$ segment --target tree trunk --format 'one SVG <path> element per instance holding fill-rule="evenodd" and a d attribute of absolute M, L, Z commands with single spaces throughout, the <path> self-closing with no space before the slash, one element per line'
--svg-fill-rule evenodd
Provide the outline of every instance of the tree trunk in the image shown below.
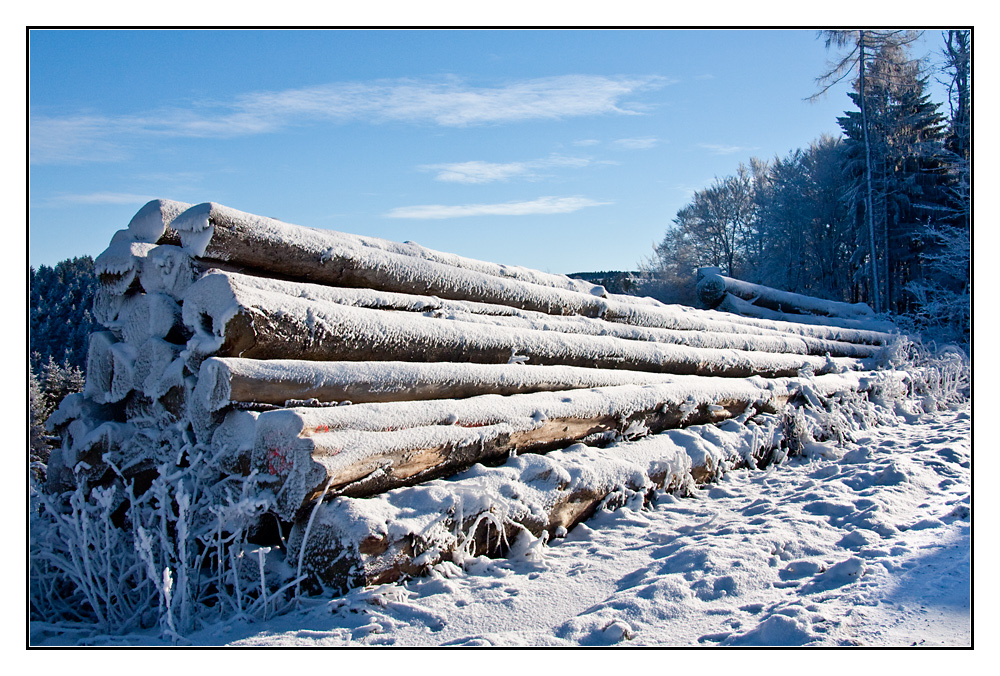
<path fill-rule="evenodd" d="M 280 407 L 317 405 L 341 402 L 362 403 L 457 399 L 488 394 L 504 396 L 535 392 L 568 390 L 634 384 L 668 383 L 676 381 L 676 376 L 643 372 L 513 364 L 378 362 L 324 362 L 297 360 L 260 360 L 212 357 L 201 364 L 195 396 L 200 396 L 209 410 L 218 410 L 234 404 L 263 404 Z"/>
<path fill-rule="evenodd" d="M 613 337 L 564 334 L 551 331 L 522 330 L 316 302 L 286 295 L 263 292 L 240 285 L 233 276 L 214 274 L 197 281 L 185 298 L 182 316 L 195 335 L 188 343 L 189 362 L 194 369 L 207 356 L 328 361 L 375 361 L 468 362 L 484 364 L 506 364 L 520 356 L 533 365 L 555 365 L 619 369 L 678 374 L 775 377 L 796 375 L 804 366 L 819 372 L 862 366 L 855 359 L 698 348 L 618 339 Z"/>
<path fill-rule="evenodd" d="M 877 258 L 875 242 L 875 231 L 873 209 L 872 171 L 871 150 L 867 114 L 867 103 L 865 89 L 865 49 L 864 30 L 859 30 L 858 46 L 860 51 L 859 60 L 859 97 L 861 112 L 865 152 L 866 202 L 865 206 L 869 237 L 871 278 L 873 291 L 874 309 L 876 313 L 882 312 L 877 267 Z"/>
<path fill-rule="evenodd" d="M 754 317 L 777 322 L 781 321 L 803 323 L 829 327 L 831 331 L 843 331 L 844 340 L 858 331 L 869 331 L 875 329 L 890 330 L 894 325 L 876 320 L 848 319 L 824 317 L 808 315 L 788 314 L 757 305 L 732 294 L 727 294 L 715 309 L 722 312 L 729 312 L 749 317 Z"/>
<path fill-rule="evenodd" d="M 717 478 L 725 469 L 765 464 L 771 456 L 769 444 L 754 441 L 759 438 L 773 439 L 773 429 L 756 430 L 743 425 L 741 430 L 712 430 L 704 440 L 696 427 L 604 449 L 579 445 L 543 456 L 521 455 L 496 468 L 477 467 L 457 478 L 398 490 L 363 500 L 340 497 L 307 510 L 289 535 L 290 560 L 302 560 L 302 571 L 310 576 L 304 586 L 309 590 L 324 588 L 345 592 L 351 588 L 395 581 L 405 576 L 421 575 L 442 561 L 458 561 L 467 556 L 498 556 L 519 545 L 518 537 L 559 537 L 600 508 L 631 504 L 634 508 L 646 502 L 655 489 L 676 491 Z M 696 453 L 687 449 L 711 448 L 716 454 Z M 726 436 L 726 446 L 716 445 L 719 436 Z"/>
<path fill-rule="evenodd" d="M 512 454 L 548 451 L 596 436 L 633 438 L 685 425 L 715 422 L 742 414 L 747 410 L 776 412 L 805 382 L 795 379 L 766 382 L 747 379 L 687 378 L 671 384 L 615 387 L 499 397 L 490 395 L 459 400 L 365 404 L 328 408 L 297 408 L 262 413 L 254 420 L 252 456 L 244 463 L 262 475 L 274 477 L 278 516 L 287 520 L 322 493 L 360 497 L 450 474 L 476 463 L 498 461 Z M 869 388 L 869 382 L 852 373 L 815 378 L 808 384 L 824 393 Z M 219 438 L 216 453 L 246 452 L 246 441 Z"/>
<path fill-rule="evenodd" d="M 595 294 L 580 293 L 578 283 L 562 277 L 562 288 L 500 274 L 495 276 L 469 267 L 460 267 L 429 258 L 399 253 L 402 246 L 383 241 L 300 227 L 210 204 L 203 204 L 187 211 L 174 222 L 185 248 L 195 256 L 320 284 L 432 295 L 454 300 L 476 300 L 555 314 L 577 314 L 598 317 L 603 309 L 603 287 L 589 285 Z M 522 276 L 527 275 L 539 280 L 558 276 L 522 271 Z M 502 268 L 515 275 L 512 268 Z"/>
<path fill-rule="evenodd" d="M 716 308 L 727 292 L 755 305 L 784 313 L 825 316 L 834 318 L 857 319 L 873 318 L 874 313 L 868 305 L 863 303 L 852 304 L 834 301 L 783 291 L 717 274 L 706 273 L 702 275 L 699 270 L 697 288 L 700 300 L 710 307 Z"/>

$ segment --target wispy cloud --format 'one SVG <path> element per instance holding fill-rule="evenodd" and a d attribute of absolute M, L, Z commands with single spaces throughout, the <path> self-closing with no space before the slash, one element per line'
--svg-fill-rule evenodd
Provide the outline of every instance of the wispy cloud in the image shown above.
<path fill-rule="evenodd" d="M 610 204 L 610 202 L 601 202 L 581 197 L 556 197 L 546 196 L 535 200 L 494 204 L 440 205 L 423 205 L 394 208 L 385 215 L 390 218 L 425 219 L 443 219 L 474 216 L 492 216 L 496 215 L 511 216 L 571 213 L 585 208 Z"/>
<path fill-rule="evenodd" d="M 628 99 L 640 92 L 670 84 L 659 76 L 613 77 L 586 75 L 568 75 L 509 82 L 494 86 L 473 86 L 453 77 L 438 81 L 397 80 L 354 83 L 336 83 L 281 91 L 248 93 L 229 101 L 207 101 L 122 116 L 86 114 L 63 116 L 32 115 L 30 127 L 30 142 L 32 162 L 72 162 L 107 158 L 123 151 L 124 145 L 146 137 L 231 137 L 272 133 L 293 125 L 311 122 L 344 123 L 353 121 L 418 123 L 454 127 L 613 114 L 641 114 L 639 104 Z"/>
<path fill-rule="evenodd" d="M 757 148 L 753 147 L 749 147 L 723 144 L 715 144 L 699 143 L 698 147 L 708 150 L 714 154 L 721 155 L 727 155 L 739 153 L 751 152 Z"/>
<path fill-rule="evenodd" d="M 588 158 L 568 157 L 554 155 L 547 158 L 519 162 L 501 163 L 494 163 L 482 161 L 472 161 L 456 163 L 422 165 L 418 168 L 423 171 L 436 171 L 435 180 L 471 184 L 477 184 L 506 181 L 512 178 L 539 179 L 538 170 L 564 167 L 579 168 L 590 166 L 594 162 Z"/>
<path fill-rule="evenodd" d="M 640 138 L 625 138 L 614 141 L 613 145 L 619 149 L 630 150 L 640 150 L 654 148 L 660 141 L 655 137 L 642 137 Z"/>
<path fill-rule="evenodd" d="M 582 139 L 573 142 L 573 145 L 583 147 L 596 145 L 600 144 L 600 141 L 596 139 Z"/>
<path fill-rule="evenodd" d="M 93 205 L 110 204 L 143 204 L 155 198 L 154 196 L 128 193 L 104 192 L 97 193 L 60 195 L 52 198 L 51 202 L 59 204 Z"/>

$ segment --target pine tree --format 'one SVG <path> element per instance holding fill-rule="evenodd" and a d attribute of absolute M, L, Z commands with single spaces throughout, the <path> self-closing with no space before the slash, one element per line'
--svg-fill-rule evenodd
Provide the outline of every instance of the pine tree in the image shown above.
<path fill-rule="evenodd" d="M 91 313 L 97 282 L 93 260 L 87 256 L 61 261 L 54 267 L 42 265 L 37 270 L 29 267 L 29 355 L 33 367 L 38 371 L 51 355 L 58 362 L 66 361 L 71 365 L 81 368 L 85 366 L 90 333 L 100 330 Z"/>

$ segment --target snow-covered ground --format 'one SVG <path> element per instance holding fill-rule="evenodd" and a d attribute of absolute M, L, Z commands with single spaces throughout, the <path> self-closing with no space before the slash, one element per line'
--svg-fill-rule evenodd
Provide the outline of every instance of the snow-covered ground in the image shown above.
<path fill-rule="evenodd" d="M 736 470 L 689 498 L 662 494 L 647 509 L 602 512 L 564 537 L 510 559 L 468 561 L 464 570 L 450 563 L 439 564 L 433 576 L 354 592 L 336 600 L 309 598 L 296 610 L 260 623 L 233 621 L 211 625 L 188 637 L 193 646 L 277 646 L 971 646 L 971 409 L 967 407 L 900 424 L 859 432 L 853 444 L 812 444 L 809 458 L 795 458 L 764 470 Z M 84 645 L 164 645 L 157 638 L 135 636 L 81 640 Z M 75 643 L 75 637 L 65 635 L 32 642 L 41 645 Z"/>

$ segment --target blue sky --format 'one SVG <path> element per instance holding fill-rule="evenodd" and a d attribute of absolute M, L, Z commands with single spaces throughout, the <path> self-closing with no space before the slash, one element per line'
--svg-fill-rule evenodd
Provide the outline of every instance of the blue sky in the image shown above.
<path fill-rule="evenodd" d="M 467 31 L 383 31 L 33 31 L 29 37 L 29 264 L 52 264 L 71 256 L 99 254 L 145 202 L 158 196 L 193 203 L 210 201 L 297 224 L 405 241 L 480 259 L 564 273 L 589 270 L 632 269 L 647 256 L 690 195 L 754 156 L 768 158 L 805 146 L 824 133 L 837 134 L 836 117 L 850 105 L 843 85 L 817 103 L 806 102 L 831 55 L 813 30 Z M 930 31 L 918 54 L 938 48 L 938 31 Z"/>

